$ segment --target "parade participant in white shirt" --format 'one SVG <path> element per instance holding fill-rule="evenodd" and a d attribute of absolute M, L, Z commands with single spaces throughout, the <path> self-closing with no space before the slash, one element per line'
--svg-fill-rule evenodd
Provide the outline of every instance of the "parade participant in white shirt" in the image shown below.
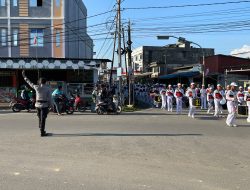
<path fill-rule="evenodd" d="M 201 100 L 201 109 L 207 109 L 207 90 L 206 90 L 204 85 L 202 85 L 202 87 L 200 91 L 201 97 L 200 96 Z"/>
<path fill-rule="evenodd" d="M 244 99 L 244 90 L 242 86 L 241 87 L 240 85 L 239 90 L 237 94 L 238 103 L 241 105 L 243 103 Z"/>
<path fill-rule="evenodd" d="M 214 101 L 213 92 L 212 88 L 210 88 L 207 93 L 207 99 L 208 105 L 208 109 L 207 113 L 209 114 L 211 110 L 213 110 Z"/>
<path fill-rule="evenodd" d="M 226 88 L 224 96 L 225 97 L 227 93 L 230 89 L 230 85 L 227 85 Z"/>
<path fill-rule="evenodd" d="M 171 85 L 169 85 L 167 91 L 167 101 L 168 111 L 171 111 L 172 113 L 173 107 L 173 102 L 174 90 L 173 90 Z"/>
<path fill-rule="evenodd" d="M 188 97 L 189 101 L 189 110 L 188 117 L 190 117 L 194 118 L 196 108 L 193 102 L 193 99 L 196 98 L 197 98 L 197 91 L 195 89 L 195 83 L 191 83 L 190 88 L 188 88 L 186 92 L 186 96 Z"/>
<path fill-rule="evenodd" d="M 248 86 L 248 90 L 245 94 L 244 100 L 246 101 L 248 108 L 248 115 L 247 122 L 250 123 L 250 86 Z"/>
<path fill-rule="evenodd" d="M 236 123 L 235 122 L 236 118 L 237 102 L 237 94 L 236 90 L 237 84 L 234 82 L 232 82 L 230 86 L 231 87 L 229 91 L 227 92 L 226 97 L 227 101 L 228 115 L 226 122 L 227 126 L 233 127 L 237 127 Z"/>
<path fill-rule="evenodd" d="M 219 84 L 218 83 L 217 88 L 214 92 L 214 99 L 215 111 L 214 115 L 215 117 L 219 117 L 219 113 L 222 112 L 222 107 L 220 103 L 220 102 L 223 98 L 224 94 L 224 92 L 221 85 Z"/>
<path fill-rule="evenodd" d="M 162 103 L 161 109 L 166 109 L 166 100 L 167 102 L 166 97 L 166 89 L 163 87 L 162 87 L 160 92 Z"/>
<path fill-rule="evenodd" d="M 174 97 L 176 98 L 176 110 L 177 114 L 181 114 L 182 110 L 182 100 L 184 93 L 183 89 L 181 87 L 181 83 L 179 83 L 178 82 L 177 87 L 174 93 Z"/>

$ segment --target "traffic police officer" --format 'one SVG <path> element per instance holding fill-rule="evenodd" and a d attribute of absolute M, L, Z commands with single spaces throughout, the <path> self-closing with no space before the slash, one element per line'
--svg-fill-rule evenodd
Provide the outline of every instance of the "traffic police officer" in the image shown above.
<path fill-rule="evenodd" d="M 34 84 L 26 77 L 25 72 L 23 69 L 22 74 L 24 79 L 29 85 L 32 88 L 36 91 L 36 101 L 35 106 L 37 110 L 37 115 L 39 119 L 39 126 L 41 133 L 41 137 L 49 135 L 47 134 L 45 130 L 45 124 L 48 112 L 52 102 L 51 92 L 50 88 L 46 85 L 46 79 L 44 78 L 40 78 L 39 81 L 39 85 L 36 85 Z"/>

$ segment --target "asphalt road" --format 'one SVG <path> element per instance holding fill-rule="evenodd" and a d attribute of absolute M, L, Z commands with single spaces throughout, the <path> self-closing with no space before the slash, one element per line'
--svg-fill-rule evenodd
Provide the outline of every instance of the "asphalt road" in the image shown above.
<path fill-rule="evenodd" d="M 49 115 L 47 123 L 47 131 L 53 134 L 49 137 L 40 137 L 35 113 L 9 113 L 5 111 L 0 112 L 0 190 L 67 190 L 71 189 L 102 190 L 230 190 L 250 190 L 250 125 L 246 123 L 246 118 L 238 118 L 239 128 L 230 128 L 225 126 L 225 118 L 216 119 L 203 114 L 194 119 L 189 118 L 185 115 L 168 114 L 165 110 L 145 110 L 139 112 L 127 113 L 120 115 L 106 115 L 100 116 L 89 113 L 59 116 L 53 114 Z"/>

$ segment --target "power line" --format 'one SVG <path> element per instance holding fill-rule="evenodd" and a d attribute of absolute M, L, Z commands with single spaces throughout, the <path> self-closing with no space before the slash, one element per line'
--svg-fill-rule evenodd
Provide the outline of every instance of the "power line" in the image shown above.
<path fill-rule="evenodd" d="M 82 18 L 81 18 L 74 20 L 66 22 L 60 23 L 62 24 L 57 24 L 53 26 L 49 26 L 42 29 L 51 29 L 55 28 L 59 26 L 63 26 L 62 25 L 71 23 L 76 22 L 78 21 L 87 19 L 99 16 L 106 14 L 107 14 L 114 11 L 115 10 L 111 10 L 109 11 L 108 11 L 100 13 L 90 16 Z M 26 34 L 26 32 L 21 32 L 23 33 L 18 32 L 17 34 L 19 35 L 22 34 Z M 12 35 L 6 35 L 11 37 L 15 34 L 10 34 Z M 86 28 L 88 28 L 87 26 Z"/>
<path fill-rule="evenodd" d="M 209 6 L 222 5 L 233 4 L 250 3 L 250 1 L 248 0 L 243 0 L 241 1 L 230 1 L 226 2 L 210 3 L 193 4 L 179 5 L 163 6 L 156 6 L 140 7 L 130 7 L 124 8 L 121 10 L 140 10 L 157 9 L 164 9 L 177 8 L 194 7 Z"/>
<path fill-rule="evenodd" d="M 106 23 L 101 23 L 93 25 L 86 27 L 82 27 L 74 29 L 72 30 L 75 31 L 79 31 L 79 30 L 93 27 L 97 26 L 104 25 L 107 23 L 105 22 Z M 31 40 L 34 38 L 24 38 L 20 39 L 19 37 L 19 40 L 16 40 L 17 42 L 29 40 Z M 48 38 L 51 37 L 56 37 L 56 34 L 50 34 L 42 36 L 45 38 L 48 37 Z M 68 31 L 62 31 L 57 34 L 64 34 L 68 32 Z M 6 41 L 6 43 L 11 42 L 13 42 L 13 40 L 9 40 L 11 41 Z M 92 35 L 92 36 L 99 35 L 101 34 L 94 34 L 96 35 Z M 6 35 L 6 37 L 8 37 L 11 35 Z M 103 34 L 108 34 L 106 33 L 100 33 Z"/>

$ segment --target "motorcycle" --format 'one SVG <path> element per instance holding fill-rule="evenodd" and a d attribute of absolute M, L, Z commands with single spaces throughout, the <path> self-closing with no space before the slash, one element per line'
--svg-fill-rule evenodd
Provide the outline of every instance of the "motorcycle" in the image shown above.
<path fill-rule="evenodd" d="M 14 97 L 10 103 L 9 107 L 11 108 L 13 112 L 19 112 L 23 110 L 31 111 L 29 110 L 31 109 L 35 109 L 35 99 L 25 100 L 20 98 Z"/>
<path fill-rule="evenodd" d="M 74 100 L 75 110 L 79 112 L 85 112 L 88 108 L 89 110 L 91 105 L 87 104 L 89 103 L 83 100 L 83 99 L 79 97 L 72 98 L 73 102 Z"/>
<path fill-rule="evenodd" d="M 122 109 L 118 102 L 112 101 L 103 101 L 105 102 L 101 102 L 97 104 L 95 109 L 97 114 L 100 115 L 113 113 L 118 115 L 119 114 L 121 113 Z"/>
<path fill-rule="evenodd" d="M 74 104 L 75 100 L 73 98 L 69 99 L 65 96 L 67 95 L 62 95 L 58 97 L 59 108 L 61 111 L 61 113 L 72 114 L 73 114 L 75 110 L 74 109 Z M 53 107 L 53 111 L 54 113 L 58 112 L 56 110 L 55 104 Z"/>

